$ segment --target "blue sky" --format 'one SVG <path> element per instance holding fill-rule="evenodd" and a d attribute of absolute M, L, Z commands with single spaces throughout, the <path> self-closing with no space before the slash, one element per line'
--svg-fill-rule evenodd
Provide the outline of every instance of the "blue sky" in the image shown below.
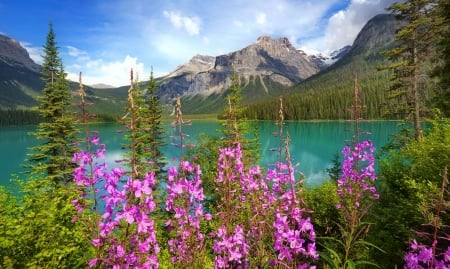
<path fill-rule="evenodd" d="M 71 79 L 77 81 L 79 72 L 83 72 L 83 83 L 88 84 L 103 83 L 115 86 L 127 85 L 129 81 L 129 71 L 131 67 L 138 73 L 140 80 L 147 80 L 152 66 L 157 77 L 168 73 L 197 54 L 216 56 L 238 50 L 255 42 L 259 36 L 266 35 L 274 38 L 287 37 L 295 47 L 311 54 L 321 52 L 325 54 L 352 43 L 357 34 L 367 21 L 375 15 L 381 13 L 395 0 L 180 0 L 52 0 L 0 0 L 0 32 L 20 42 L 28 51 L 33 60 L 40 64 L 42 52 L 42 47 L 45 43 L 49 22 L 53 23 L 56 39 L 65 69 Z"/>

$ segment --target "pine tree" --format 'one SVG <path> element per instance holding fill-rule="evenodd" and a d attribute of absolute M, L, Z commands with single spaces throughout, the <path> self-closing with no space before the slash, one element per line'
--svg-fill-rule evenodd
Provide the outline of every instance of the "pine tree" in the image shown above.
<path fill-rule="evenodd" d="M 68 183 L 71 179 L 74 166 L 72 162 L 72 157 L 76 150 L 73 144 L 75 142 L 77 130 L 70 110 L 71 104 L 71 95 L 70 90 L 63 67 L 62 61 L 59 55 L 55 40 L 55 34 L 51 23 L 47 38 L 44 53 L 42 69 L 42 80 L 46 83 L 39 101 L 39 105 L 38 110 L 43 120 L 38 126 L 37 131 L 32 134 L 39 140 L 43 140 L 43 143 L 32 148 L 28 158 L 28 163 L 27 167 L 31 168 L 30 174 L 45 177 L 54 183 Z"/>
<path fill-rule="evenodd" d="M 126 123 L 129 133 L 125 136 L 129 143 L 125 146 L 130 150 L 127 153 L 127 163 L 132 170 L 132 174 L 133 178 L 142 178 L 147 173 L 154 171 L 161 179 L 164 173 L 164 167 L 166 163 L 161 148 L 165 145 L 164 138 L 165 131 L 162 124 L 162 110 L 159 102 L 159 98 L 156 94 L 156 84 L 152 70 L 146 94 L 140 88 L 140 84 L 138 80 L 133 81 L 133 71 L 131 71 L 131 84 L 128 96 L 129 105 L 126 111 L 126 115 L 123 119 L 129 118 Z"/>
<path fill-rule="evenodd" d="M 440 57 L 442 60 L 442 65 L 438 67 L 437 75 L 440 79 L 440 84 L 437 90 L 437 94 L 436 99 L 437 107 L 440 109 L 444 116 L 450 117 L 450 0 L 441 0 L 439 6 L 439 14 L 441 19 L 442 27 L 442 32 L 441 39 L 439 43 L 439 49 Z"/>
<path fill-rule="evenodd" d="M 238 74 L 233 70 L 230 77 L 231 84 L 228 90 L 227 101 L 227 107 L 225 113 L 225 121 L 223 125 L 223 129 L 219 131 L 225 136 L 222 142 L 222 147 L 233 147 L 236 143 L 240 143 L 243 151 L 244 157 L 243 159 L 246 160 L 247 164 L 256 164 L 259 159 L 259 132 L 257 124 L 254 122 L 249 122 L 246 118 L 246 107 L 242 106 L 242 96 L 239 78 Z"/>
<path fill-rule="evenodd" d="M 166 145 L 165 138 L 165 132 L 162 121 L 162 110 L 160 101 L 156 91 L 157 89 L 156 82 L 153 75 L 153 71 L 151 71 L 150 77 L 147 89 L 147 91 L 144 96 L 144 103 L 141 112 L 144 124 L 143 129 L 145 131 L 142 138 L 147 150 L 143 153 L 143 157 L 149 165 L 148 164 L 149 171 L 153 171 L 158 175 L 164 175 L 164 167 L 166 163 L 164 156 L 162 152 L 162 147 Z"/>
<path fill-rule="evenodd" d="M 387 67 L 393 71 L 392 81 L 393 82 L 389 90 L 389 97 L 392 102 L 390 107 L 392 112 L 412 120 L 414 128 L 414 138 L 419 141 L 422 135 L 421 121 L 425 110 L 424 103 L 426 88 L 429 72 L 426 64 L 433 55 L 433 51 L 436 40 L 435 16 L 436 0 L 410 0 L 400 3 L 395 3 L 388 8 L 400 18 L 406 20 L 406 24 L 399 30 L 396 36 L 397 45 L 392 49 L 384 53 L 393 63 Z"/>

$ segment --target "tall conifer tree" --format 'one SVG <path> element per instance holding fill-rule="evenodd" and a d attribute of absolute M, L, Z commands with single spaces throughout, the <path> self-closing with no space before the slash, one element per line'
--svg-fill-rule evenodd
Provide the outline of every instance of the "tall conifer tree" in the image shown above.
<path fill-rule="evenodd" d="M 127 163 L 133 171 L 133 178 L 143 178 L 146 173 L 153 172 L 160 178 L 163 173 L 163 168 L 166 163 L 161 148 L 165 145 L 164 138 L 164 129 L 162 125 L 162 110 L 160 105 L 159 98 L 156 94 L 156 84 L 152 71 L 146 93 L 142 92 L 138 79 L 132 80 L 128 95 L 129 104 L 124 119 L 129 118 L 125 121 L 129 132 L 126 136 L 129 143 L 126 147 L 130 149 L 127 155 Z M 130 76 L 133 77 L 133 72 Z"/>
<path fill-rule="evenodd" d="M 31 174 L 45 177 L 54 183 L 64 183 L 71 181 L 74 166 L 71 160 L 73 155 L 76 150 L 73 144 L 75 142 L 77 130 L 70 110 L 71 104 L 71 95 L 70 90 L 63 67 L 63 63 L 59 55 L 55 39 L 55 35 L 52 24 L 50 24 L 44 51 L 42 70 L 42 80 L 46 83 L 39 100 L 39 105 L 38 110 L 43 119 L 33 134 L 38 140 L 42 140 L 43 143 L 32 148 L 28 160 Z"/>
<path fill-rule="evenodd" d="M 166 145 L 165 138 L 165 132 L 162 121 L 162 110 L 160 101 L 156 91 L 157 89 L 156 83 L 152 70 L 148 84 L 147 91 L 143 96 L 144 100 L 143 105 L 140 111 L 143 122 L 143 127 L 142 138 L 147 149 L 142 154 L 144 159 L 148 164 L 148 170 L 153 171 L 158 175 L 163 175 L 164 169 L 166 162 L 165 158 L 162 152 L 162 147 Z"/>
<path fill-rule="evenodd" d="M 243 160 L 246 160 L 247 164 L 256 164 L 259 160 L 259 134 L 258 125 L 254 122 L 248 121 L 245 115 L 246 107 L 242 105 L 242 89 L 240 85 L 240 80 L 239 76 L 233 68 L 230 78 L 231 84 L 228 89 L 227 102 L 227 107 L 225 113 L 225 118 L 226 120 L 223 125 L 223 129 L 219 131 L 224 135 L 222 147 L 231 147 L 240 142 L 244 156 Z"/>
<path fill-rule="evenodd" d="M 389 96 L 392 101 L 390 108 L 391 112 L 412 120 L 414 128 L 414 138 L 419 141 L 422 135 L 421 120 L 424 110 L 424 100 L 429 71 L 426 64 L 433 55 L 437 36 L 435 30 L 435 17 L 436 0 L 409 0 L 399 3 L 395 3 L 388 8 L 400 18 L 406 20 L 407 23 L 399 30 L 396 36 L 397 44 L 394 48 L 384 53 L 393 63 L 387 68 L 393 70 L 392 84 L 389 90 Z"/>

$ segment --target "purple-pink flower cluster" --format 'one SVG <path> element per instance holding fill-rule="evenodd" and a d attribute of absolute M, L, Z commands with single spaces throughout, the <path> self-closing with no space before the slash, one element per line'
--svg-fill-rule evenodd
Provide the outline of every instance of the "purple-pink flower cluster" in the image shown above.
<path fill-rule="evenodd" d="M 411 243 L 409 252 L 407 252 L 404 258 L 405 262 L 404 269 L 446 269 L 450 268 L 450 247 L 448 247 L 446 251 L 442 253 L 437 255 L 433 251 L 432 247 L 420 244 L 419 245 L 415 239 Z"/>
<path fill-rule="evenodd" d="M 248 268 L 248 262 L 249 246 L 244 235 L 244 230 L 240 225 L 236 225 L 234 229 L 231 233 L 228 233 L 225 226 L 219 226 L 217 234 L 217 238 L 214 242 L 213 250 L 216 255 L 215 258 L 215 264 L 214 268 L 218 269 L 221 268 L 240 268 L 238 269 Z"/>
<path fill-rule="evenodd" d="M 297 185 L 294 175 L 294 169 L 290 165 L 279 163 L 276 170 L 268 170 L 266 177 L 264 178 L 258 166 L 250 167 L 248 172 L 245 171 L 242 160 L 242 154 L 239 143 L 234 147 L 222 149 L 219 156 L 217 185 L 221 188 L 229 188 L 228 193 L 224 193 L 221 210 L 216 214 L 219 218 L 225 216 L 230 219 L 222 221 L 214 242 L 214 251 L 216 255 L 215 268 L 246 268 L 253 261 L 259 264 L 263 259 L 258 260 L 257 255 L 263 253 L 271 253 L 271 264 L 307 265 L 306 260 L 314 260 L 318 258 L 315 245 L 315 233 L 310 218 L 306 217 L 306 211 L 296 197 Z M 240 223 L 236 212 L 242 212 L 246 210 L 252 217 L 244 223 L 233 226 L 233 223 Z M 260 243 L 269 240 L 275 240 L 264 252 Z"/>
<path fill-rule="evenodd" d="M 180 171 L 173 167 L 169 168 L 167 187 L 166 211 L 173 213 L 173 217 L 166 222 L 167 227 L 175 228 L 175 236 L 168 241 L 169 251 L 172 255 L 171 262 L 174 263 L 180 262 L 186 266 L 194 262 L 197 255 L 200 255 L 203 251 L 205 240 L 205 236 L 200 229 L 200 223 L 204 220 L 211 220 L 211 215 L 204 212 L 202 203 L 205 198 L 200 177 L 201 171 L 199 166 L 182 160 L 179 167 Z"/>
<path fill-rule="evenodd" d="M 97 251 L 98 255 L 89 262 L 89 267 L 100 265 L 104 267 L 121 268 L 158 268 L 159 264 L 157 257 L 159 250 L 154 227 L 154 222 L 149 216 L 156 206 L 152 196 L 152 189 L 155 184 L 154 174 L 148 174 L 142 179 L 127 179 L 125 184 L 120 183 L 126 172 L 120 168 L 115 168 L 110 171 L 106 170 L 107 166 L 104 160 L 105 147 L 101 144 L 101 147 L 93 153 L 85 151 L 75 154 L 73 161 L 79 165 L 74 172 L 74 181 L 83 191 L 82 199 L 72 201 L 80 215 L 84 208 L 81 200 L 94 199 L 94 204 L 99 205 L 102 199 L 104 206 L 101 217 L 98 221 L 96 231 L 92 231 L 94 235 L 91 243 L 99 250 L 105 251 Z M 94 136 L 91 140 L 92 145 L 98 145 L 98 138 Z M 99 165 L 96 160 L 103 160 Z"/>
<path fill-rule="evenodd" d="M 205 251 L 206 239 L 213 239 L 213 252 L 215 256 L 215 268 L 250 268 L 254 266 L 281 265 L 302 268 L 315 268 L 307 263 L 318 258 L 315 245 L 315 232 L 310 218 L 299 197 L 300 191 L 294 175 L 294 168 L 288 164 L 278 163 L 276 170 L 268 170 L 265 177 L 259 166 L 250 167 L 247 172 L 244 167 L 240 143 L 233 147 L 220 149 L 218 164 L 218 176 L 215 183 L 222 200 L 215 215 L 219 221 L 218 229 L 211 238 L 201 232 L 200 226 L 203 221 L 209 221 L 212 217 L 204 211 L 202 204 L 205 198 L 202 187 L 200 166 L 182 160 L 178 168 L 173 167 L 168 170 L 166 209 L 172 216 L 165 224 L 169 231 L 168 251 L 172 254 L 171 263 L 186 266 L 198 263 Z M 74 172 L 75 182 L 83 192 L 80 198 L 72 202 L 80 215 L 88 209 L 93 210 L 102 205 L 95 226 L 97 231 L 92 231 L 92 242 L 97 254 L 89 263 L 89 267 L 98 266 L 116 268 L 159 268 L 157 256 L 160 251 L 156 237 L 155 224 L 150 216 L 157 206 L 153 199 L 152 192 L 156 184 L 154 173 L 146 174 L 143 179 L 126 178 L 126 172 L 121 168 L 115 168 L 108 171 L 104 160 L 105 148 L 95 136 L 90 142 L 100 148 L 92 152 L 82 152 L 75 154 L 73 161 L 79 164 Z M 94 207 L 85 206 L 89 199 L 93 200 Z M 272 241 L 273 245 L 266 243 Z"/>
<path fill-rule="evenodd" d="M 310 217 L 306 216 L 307 210 L 301 207 L 301 203 L 296 194 L 297 188 L 297 183 L 295 179 L 295 170 L 290 164 L 278 163 L 276 170 L 268 171 L 273 183 L 273 189 L 278 205 L 275 214 L 275 220 L 273 224 L 274 230 L 274 249 L 277 254 L 277 261 L 274 263 L 280 263 L 299 264 L 306 259 L 318 260 L 318 255 L 315 244 L 316 236 Z M 300 266 L 307 266 L 299 268 L 308 268 L 306 263 Z M 315 268 L 314 265 L 309 268 Z"/>
<path fill-rule="evenodd" d="M 338 189 L 337 193 L 342 200 L 350 200 L 352 204 L 348 206 L 359 208 L 361 204 L 363 196 L 367 194 L 371 196 L 375 199 L 379 198 L 374 182 L 376 179 L 374 164 L 375 164 L 373 153 L 375 150 L 370 140 L 365 140 L 358 143 L 352 148 L 346 146 L 342 151 L 344 159 L 342 166 L 342 176 L 337 180 Z M 338 204 L 336 208 L 342 208 L 343 204 Z"/>
<path fill-rule="evenodd" d="M 216 186 L 216 191 L 221 194 L 221 201 L 215 216 L 217 217 L 220 223 L 220 227 L 215 235 L 213 251 L 216 256 L 215 261 L 215 268 L 236 268 L 234 267 L 244 268 L 248 268 L 248 245 L 246 241 L 244 228 L 238 224 L 238 212 L 241 212 L 242 201 L 245 201 L 245 196 L 243 196 L 240 181 L 244 175 L 244 165 L 242 161 L 242 153 L 239 143 L 235 147 L 223 148 L 219 149 L 218 168 L 218 176 L 215 180 Z"/>

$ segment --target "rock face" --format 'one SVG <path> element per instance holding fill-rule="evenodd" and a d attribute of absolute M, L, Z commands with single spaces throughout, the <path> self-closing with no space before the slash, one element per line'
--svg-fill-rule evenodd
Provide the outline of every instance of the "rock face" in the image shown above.
<path fill-rule="evenodd" d="M 37 104 L 36 99 L 43 87 L 43 83 L 40 77 L 40 66 L 34 63 L 25 49 L 15 40 L 0 34 L 0 109 L 9 108 L 26 108 L 34 106 Z"/>
<path fill-rule="evenodd" d="M 209 95 L 215 93 L 221 93 L 229 87 L 230 83 L 229 76 L 234 71 L 238 74 L 242 84 L 245 84 L 252 80 L 257 79 L 262 83 L 267 80 L 284 86 L 291 86 L 315 74 L 321 70 L 319 64 L 302 51 L 295 49 L 287 38 L 273 39 L 267 36 L 263 36 L 258 38 L 256 42 L 238 51 L 216 57 L 208 56 L 196 55 L 186 64 L 180 66 L 166 77 L 165 77 L 160 85 L 159 90 L 162 100 L 169 101 L 179 95 L 192 95 L 196 94 Z M 263 90 L 267 92 L 270 88 L 263 86 Z"/>
<path fill-rule="evenodd" d="M 19 42 L 13 39 L 6 36 L 0 34 L 0 60 L 9 65 L 19 67 L 25 67 L 25 68 L 35 72 L 40 72 L 40 66 L 33 62 L 28 53 L 20 44 Z"/>
<path fill-rule="evenodd" d="M 397 30 L 402 27 L 405 23 L 405 21 L 397 19 L 395 15 L 391 14 L 380 14 L 375 16 L 370 20 L 369 20 L 356 37 L 351 49 L 348 54 L 351 56 L 355 54 L 363 54 L 369 57 L 379 57 L 379 49 L 393 43 Z"/>

